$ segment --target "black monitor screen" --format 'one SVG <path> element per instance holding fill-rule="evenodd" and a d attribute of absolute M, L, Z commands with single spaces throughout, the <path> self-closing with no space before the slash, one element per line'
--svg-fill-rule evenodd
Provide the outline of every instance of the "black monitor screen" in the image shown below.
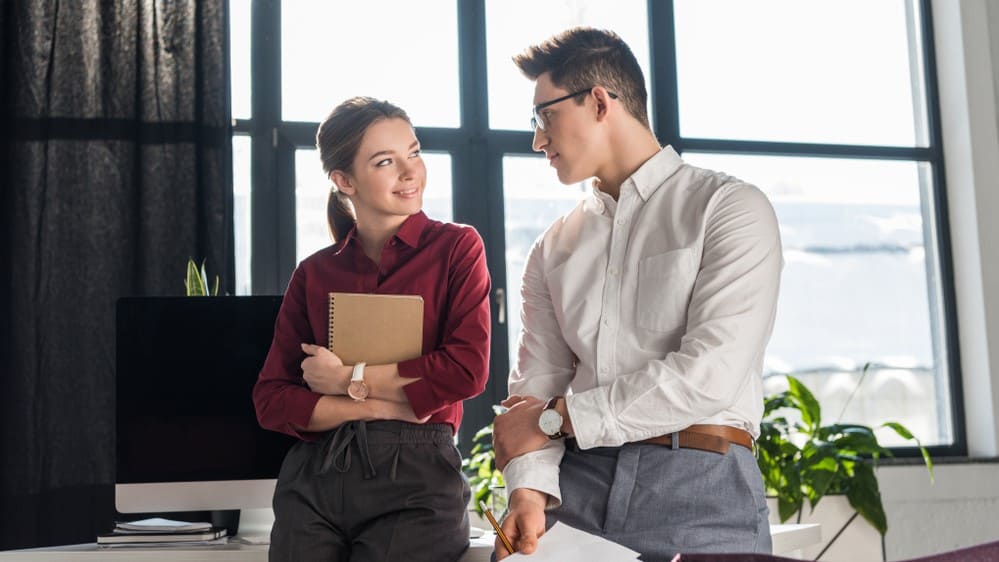
<path fill-rule="evenodd" d="M 117 301 L 117 371 L 116 375 L 117 479 L 118 484 L 276 478 L 283 458 L 294 439 L 259 428 L 250 394 L 268 352 L 281 296 L 248 296 L 244 297 L 125 297 Z"/>

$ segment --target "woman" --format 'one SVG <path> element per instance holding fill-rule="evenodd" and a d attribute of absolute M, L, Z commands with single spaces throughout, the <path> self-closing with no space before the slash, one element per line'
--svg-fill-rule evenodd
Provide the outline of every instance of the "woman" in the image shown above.
<path fill-rule="evenodd" d="M 462 401 L 482 392 L 487 378 L 490 327 L 489 300 L 490 283 L 481 238 L 472 227 L 430 220 L 421 210 L 427 172 L 412 125 L 404 110 L 383 101 L 358 96 L 339 105 L 318 128 L 317 141 L 323 168 L 333 183 L 326 211 L 334 244 L 303 260 L 292 275 L 275 326 L 274 340 L 254 390 L 254 402 L 261 426 L 302 439 L 289 452 L 281 469 L 273 501 L 275 517 L 269 554 L 272 561 L 456 560 L 468 546 L 467 506 L 470 492 L 453 438 L 462 418 Z M 321 344 L 327 341 L 329 292 L 421 295 L 424 299 L 423 356 L 389 365 L 348 366 Z M 367 399 L 347 389 L 357 369 L 367 388 Z"/>

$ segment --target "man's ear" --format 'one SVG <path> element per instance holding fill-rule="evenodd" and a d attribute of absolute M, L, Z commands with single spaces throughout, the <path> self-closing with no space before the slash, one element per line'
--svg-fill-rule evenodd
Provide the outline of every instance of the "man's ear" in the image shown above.
<path fill-rule="evenodd" d="M 610 96 L 607 90 L 602 86 L 595 86 L 592 91 L 596 104 L 596 116 L 598 121 L 605 120 L 610 109 Z"/>
<path fill-rule="evenodd" d="M 338 190 L 348 195 L 353 195 L 357 189 L 353 185 L 350 176 L 341 170 L 335 170 L 330 173 L 330 178 L 337 187 Z"/>

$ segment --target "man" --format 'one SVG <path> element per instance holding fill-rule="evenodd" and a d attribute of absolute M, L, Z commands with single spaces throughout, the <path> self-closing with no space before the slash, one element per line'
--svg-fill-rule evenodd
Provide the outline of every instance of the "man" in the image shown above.
<path fill-rule="evenodd" d="M 519 552 L 532 553 L 547 526 L 557 521 L 597 534 L 641 552 L 645 560 L 671 559 L 677 552 L 770 552 L 771 546 L 763 484 L 751 449 L 762 415 L 762 362 L 774 319 L 782 261 L 778 227 L 772 207 L 760 190 L 735 178 L 685 164 L 671 147 L 661 148 L 649 126 L 643 75 L 633 53 L 615 33 L 575 27 L 527 50 L 513 60 L 535 84 L 533 149 L 544 152 L 562 183 L 571 184 L 593 177 L 593 193 L 542 233 L 530 252 L 523 278 L 523 326 L 516 365 L 510 373 L 508 411 L 494 419 L 496 464 L 503 469 L 509 493 L 509 513 L 502 526 Z M 497 559 L 507 552 L 497 543 Z"/>

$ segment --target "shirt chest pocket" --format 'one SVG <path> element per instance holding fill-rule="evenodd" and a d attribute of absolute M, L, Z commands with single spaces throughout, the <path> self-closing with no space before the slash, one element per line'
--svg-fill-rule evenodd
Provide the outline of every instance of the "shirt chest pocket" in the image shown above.
<path fill-rule="evenodd" d="M 646 257 L 639 262 L 638 297 L 636 304 L 636 321 L 640 328 L 660 332 L 673 331 L 685 325 L 687 309 L 697 272 L 697 267 L 692 249 L 684 248 Z"/>

